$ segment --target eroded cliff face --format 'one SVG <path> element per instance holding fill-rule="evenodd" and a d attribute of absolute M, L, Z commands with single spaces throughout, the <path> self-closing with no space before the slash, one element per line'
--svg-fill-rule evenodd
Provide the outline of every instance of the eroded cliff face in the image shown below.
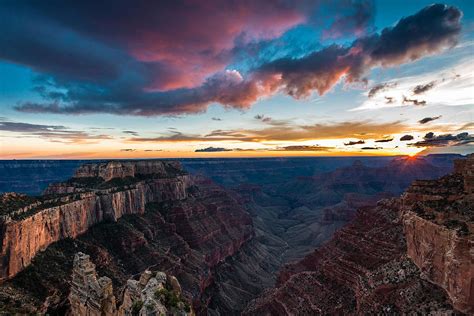
<path fill-rule="evenodd" d="M 182 171 L 181 164 L 177 161 L 168 161 L 144 160 L 142 161 L 114 161 L 99 163 L 87 163 L 78 168 L 74 174 L 74 178 L 83 178 L 100 177 L 107 181 L 108 181 L 114 178 L 119 178 L 134 177 L 138 175 L 152 175 L 158 177 L 170 177 L 172 172 Z"/>
<path fill-rule="evenodd" d="M 100 218 L 105 219 L 96 223 L 74 238 L 65 238 L 51 244 L 32 258 L 31 264 L 13 278 L 0 285 L 0 311 L 15 312 L 42 312 L 61 313 L 69 308 L 68 296 L 73 266 L 74 255 L 79 251 L 89 254 L 100 275 L 107 276 L 112 280 L 114 296 L 119 307 L 124 299 L 121 293 L 130 278 L 148 269 L 159 269 L 178 278 L 182 287 L 182 295 L 191 302 L 197 312 L 205 313 L 209 302 L 206 291 L 214 281 L 214 268 L 237 253 L 254 235 L 252 220 L 235 196 L 211 181 L 179 174 L 172 177 L 155 179 L 147 176 L 131 179 L 127 176 L 119 181 L 115 178 L 107 182 L 95 182 L 89 176 L 66 184 L 93 190 L 79 195 L 91 195 L 88 214 L 82 221 L 80 207 L 66 206 L 71 209 L 68 222 L 76 222 L 82 227 Z M 58 226 L 52 221 L 40 227 L 48 227 L 46 237 L 52 231 L 56 232 L 54 236 L 71 236 L 80 230 L 50 229 Z M 60 223 L 65 213 L 59 205 L 53 208 L 63 211 L 54 211 Z M 38 216 L 44 212 L 38 212 L 21 220 L 11 217 L 11 223 L 23 222 L 33 216 Z M 18 246 L 18 252 L 27 251 Z M 9 244 L 14 245 L 14 239 Z"/>
<path fill-rule="evenodd" d="M 337 232 L 329 242 L 302 260 L 284 267 L 281 271 L 276 287 L 265 291 L 260 297 L 250 303 L 245 310 L 245 315 L 340 314 L 395 313 L 450 313 L 458 311 L 472 313 L 474 305 L 473 293 L 474 248 L 473 243 L 474 201 L 471 193 L 472 154 L 467 160 L 457 163 L 455 174 L 431 181 L 415 181 L 401 199 L 381 200 L 376 208 L 361 208 L 352 222 Z"/>
<path fill-rule="evenodd" d="M 305 315 L 334 314 L 401 313 L 413 313 L 448 312 L 452 310 L 446 294 L 441 289 L 422 279 L 417 268 L 405 255 L 406 247 L 403 235 L 403 229 L 398 212 L 399 204 L 398 200 L 386 200 L 375 208 L 368 208 L 359 211 L 353 221 L 336 233 L 329 242 L 300 261 L 286 266 L 281 271 L 276 287 L 265 291 L 260 297 L 250 303 L 243 315 Z"/>
<path fill-rule="evenodd" d="M 121 304 L 117 305 L 113 289 L 112 280 L 105 276 L 99 278 L 97 274 L 95 265 L 91 261 L 89 255 L 79 252 L 74 257 L 72 276 L 71 289 L 68 298 L 70 305 L 69 315 L 78 316 L 115 316 L 138 315 L 178 315 L 182 316 L 193 315 L 192 310 L 188 302 L 182 296 L 181 286 L 178 280 L 173 276 L 160 271 L 156 272 L 145 270 L 138 279 L 129 279 L 123 291 L 123 294 L 120 300 Z"/>
<path fill-rule="evenodd" d="M 139 167 L 131 168 L 136 171 L 145 172 L 151 171 L 153 176 L 144 180 L 122 186 L 115 186 L 104 189 L 97 189 L 85 186 L 79 188 L 83 193 L 78 193 L 73 190 L 62 190 L 66 185 L 54 185 L 47 190 L 48 194 L 64 195 L 65 193 L 70 195 L 44 199 L 26 206 L 19 210 L 3 215 L 0 224 L 1 243 L 0 256 L 0 281 L 13 277 L 31 263 L 33 257 L 52 243 L 65 238 L 74 238 L 85 232 L 92 226 L 105 220 L 115 221 L 126 214 L 143 214 L 146 203 L 187 199 L 187 190 L 191 184 L 190 177 L 182 172 L 175 174 L 176 164 L 168 165 L 162 162 L 155 162 L 156 168 L 152 162 L 147 161 L 143 164 L 138 162 Z M 123 172 L 118 172 L 119 168 L 114 164 L 110 163 L 105 165 L 106 168 L 100 169 L 103 164 L 98 164 L 97 170 L 104 171 L 105 175 L 123 176 Z M 162 173 L 173 168 L 173 172 Z M 74 188 L 74 182 L 67 185 Z M 128 162 L 127 169 L 133 164 Z M 81 175 L 85 175 L 84 171 L 80 171 Z M 90 165 L 86 165 L 90 168 L 95 169 Z"/>
<path fill-rule="evenodd" d="M 402 198 L 403 204 L 403 221 L 407 243 L 407 254 L 420 269 L 423 277 L 439 285 L 446 290 L 456 309 L 468 313 L 474 313 L 474 195 L 472 189 L 472 175 L 474 171 L 474 154 L 467 158 L 456 163 L 455 173 L 437 180 L 427 181 L 416 181 L 407 191 Z"/>

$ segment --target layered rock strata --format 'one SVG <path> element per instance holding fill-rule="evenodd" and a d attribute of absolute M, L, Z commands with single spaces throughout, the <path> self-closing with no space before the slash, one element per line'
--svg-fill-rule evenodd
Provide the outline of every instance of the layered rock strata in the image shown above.
<path fill-rule="evenodd" d="M 473 155 L 464 160 L 456 163 L 455 174 L 436 180 L 415 182 L 400 199 L 381 200 L 376 208 L 361 208 L 352 222 L 336 233 L 328 243 L 300 261 L 286 266 L 281 271 L 276 287 L 265 291 L 261 296 L 249 304 L 243 314 L 282 315 L 396 313 L 436 313 L 447 314 L 461 312 L 472 313 L 474 305 L 473 293 L 474 249 L 473 243 L 474 203 L 470 190 Z"/>
<path fill-rule="evenodd" d="M 53 185 L 48 191 L 49 195 L 36 202 L 27 205 L 0 217 L 0 281 L 11 278 L 30 264 L 33 257 L 53 242 L 66 238 L 74 238 L 88 230 L 91 226 L 106 220 L 116 221 L 125 214 L 143 214 L 146 203 L 174 200 L 183 200 L 187 198 L 187 190 L 191 184 L 190 177 L 174 162 L 170 163 L 148 161 L 136 163 L 136 168 L 133 163 L 114 163 L 91 165 L 80 168 L 76 176 L 94 178 L 100 185 L 96 187 L 82 184 L 75 193 L 67 194 L 72 189 L 55 191 L 53 189 L 66 187 L 66 185 Z M 122 186 L 120 179 L 131 175 L 148 175 L 144 180 L 135 179 Z M 110 185 L 100 176 L 104 175 L 110 181 L 118 180 Z M 69 187 L 79 186 L 73 181 L 68 183 Z M 109 178 L 112 176 L 121 178 Z"/>
<path fill-rule="evenodd" d="M 152 271 L 157 268 L 178 278 L 182 287 L 182 296 L 189 300 L 198 313 L 205 314 L 209 303 L 206 292 L 214 280 L 214 272 L 216 267 L 237 253 L 254 235 L 252 220 L 235 196 L 211 181 L 200 178 L 188 177 L 184 198 L 156 199 L 155 202 L 146 202 L 143 212 L 125 214 L 115 220 L 105 220 L 94 225 L 74 238 L 65 238 L 53 243 L 34 257 L 31 264 L 13 278 L 0 284 L 0 312 L 15 313 L 40 313 L 63 314 L 69 307 L 68 295 L 73 266 L 73 258 L 77 252 L 88 253 L 98 272 L 112 280 L 114 296 L 119 307 L 125 299 L 121 293 L 130 278 L 148 269 Z M 115 178 L 107 182 L 97 183 L 86 177 L 81 180 L 68 181 L 67 185 L 71 185 L 89 190 L 88 194 L 96 194 L 104 198 L 110 198 L 119 186 L 110 187 L 110 182 L 121 185 L 117 180 L 137 183 L 162 180 L 134 175 L 136 177 Z M 167 182 L 174 178 L 166 178 Z"/>
<path fill-rule="evenodd" d="M 403 205 L 403 221 L 407 243 L 407 254 L 420 269 L 423 277 L 439 285 L 446 290 L 455 307 L 459 310 L 468 313 L 474 313 L 474 197 L 472 176 L 474 172 L 474 155 L 470 155 L 467 159 L 456 161 L 455 173 L 437 180 L 427 181 L 416 181 L 402 197 Z"/>
<path fill-rule="evenodd" d="M 138 280 L 132 279 L 128 280 L 121 300 L 122 304 L 118 307 L 113 292 L 112 280 L 106 276 L 98 278 L 95 266 L 90 260 L 89 256 L 79 252 L 74 256 L 73 274 L 70 293 L 68 297 L 70 304 L 69 315 L 86 316 L 115 316 L 138 315 L 179 315 L 181 316 L 192 315 L 192 310 L 188 302 L 181 297 L 181 286 L 177 279 L 173 276 L 160 271 L 156 272 L 145 270 L 140 276 Z"/>

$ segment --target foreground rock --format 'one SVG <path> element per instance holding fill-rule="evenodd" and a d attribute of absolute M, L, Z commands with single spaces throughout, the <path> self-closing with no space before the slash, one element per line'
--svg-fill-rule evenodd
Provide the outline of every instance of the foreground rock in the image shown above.
<path fill-rule="evenodd" d="M 74 257 L 73 275 L 70 293 L 68 298 L 70 303 L 69 315 L 88 316 L 163 315 L 179 315 L 184 316 L 193 314 L 190 305 L 181 295 L 181 286 L 175 277 L 162 272 L 154 272 L 146 270 L 141 274 L 139 280 L 128 279 L 121 301 L 121 305 L 117 306 L 115 297 L 113 293 L 112 280 L 107 277 L 103 277 L 97 278 L 95 266 L 90 260 L 89 256 L 79 252 Z"/>
<path fill-rule="evenodd" d="M 474 218 L 471 185 L 473 170 L 473 158 L 472 154 L 466 161 L 458 163 L 455 174 L 433 181 L 415 182 L 401 199 L 382 200 L 375 208 L 361 208 L 353 221 L 335 234 L 332 240 L 299 262 L 288 265 L 281 271 L 277 285 L 249 304 L 244 314 L 281 315 L 394 313 L 398 314 L 415 313 L 452 313 L 457 311 L 472 313 L 474 306 L 472 294 L 473 282 L 473 226 Z"/>

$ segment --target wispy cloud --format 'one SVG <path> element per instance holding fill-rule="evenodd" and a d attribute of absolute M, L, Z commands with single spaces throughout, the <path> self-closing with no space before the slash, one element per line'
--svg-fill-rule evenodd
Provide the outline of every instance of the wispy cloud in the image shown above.
<path fill-rule="evenodd" d="M 50 125 L 34 124 L 22 122 L 5 121 L 0 120 L 0 130 L 3 131 L 14 133 L 21 137 L 39 137 L 53 142 L 72 143 L 93 143 L 101 140 L 112 139 L 111 136 L 103 134 L 93 134 L 78 130 L 72 130 L 67 127 L 60 125 Z"/>
<path fill-rule="evenodd" d="M 261 129 L 245 129 L 223 130 L 215 130 L 209 133 L 203 135 L 191 134 L 186 134 L 178 131 L 174 131 L 168 135 L 148 138 L 142 137 L 137 137 L 128 139 L 129 142 L 200 142 L 204 141 L 209 142 L 215 141 L 252 142 L 285 141 L 300 141 L 320 139 L 343 139 L 347 138 L 376 139 L 381 138 L 388 134 L 393 134 L 400 133 L 410 128 L 399 120 L 388 124 L 369 121 L 347 121 L 324 124 L 304 125 L 294 125 L 272 126 Z"/>

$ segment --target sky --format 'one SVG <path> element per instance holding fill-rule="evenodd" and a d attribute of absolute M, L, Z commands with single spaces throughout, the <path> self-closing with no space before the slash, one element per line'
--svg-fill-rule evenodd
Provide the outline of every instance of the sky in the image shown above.
<path fill-rule="evenodd" d="M 360 0 L 178 1 L 62 1 L 0 1 L 0 159 L 134 158 L 402 155 L 474 152 L 474 3 L 469 0 L 454 0 L 436 4 L 422 0 Z"/>

